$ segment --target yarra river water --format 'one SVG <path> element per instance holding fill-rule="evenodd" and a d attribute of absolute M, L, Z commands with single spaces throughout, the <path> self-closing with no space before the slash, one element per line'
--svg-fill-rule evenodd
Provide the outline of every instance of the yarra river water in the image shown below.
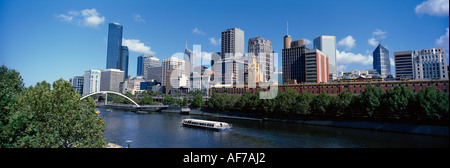
<path fill-rule="evenodd" d="M 185 127 L 180 123 L 182 119 L 189 118 L 214 120 L 207 116 L 193 115 L 182 115 L 174 113 L 169 113 L 151 112 L 148 114 L 137 114 L 133 112 L 115 109 L 111 112 L 106 111 L 106 109 L 98 108 L 106 123 L 106 141 L 126 147 L 128 145 L 127 141 L 131 140 L 130 147 L 133 148 L 343 148 L 363 148 L 367 147 L 371 148 L 410 147 L 449 147 L 449 138 L 445 137 L 376 131 L 356 129 L 308 125 L 292 123 L 251 121 L 252 120 L 228 119 L 221 118 L 218 120 L 232 124 L 233 128 L 229 130 L 217 131 L 207 129 L 191 127 Z"/>

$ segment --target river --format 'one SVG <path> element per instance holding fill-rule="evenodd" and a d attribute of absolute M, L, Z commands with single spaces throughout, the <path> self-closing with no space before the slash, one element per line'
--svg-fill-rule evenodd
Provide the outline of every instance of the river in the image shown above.
<path fill-rule="evenodd" d="M 449 137 L 444 137 L 401 133 L 385 132 L 358 129 L 318 126 L 292 123 L 274 122 L 268 122 L 234 119 L 227 119 L 221 118 L 220 121 L 226 122 L 232 124 L 233 128 L 229 130 L 217 131 L 207 129 L 191 127 L 185 127 L 180 124 L 181 120 L 187 118 L 214 120 L 207 116 L 193 115 L 183 115 L 172 113 L 151 112 L 148 114 L 137 114 L 133 112 L 115 109 L 111 112 L 106 111 L 106 109 L 96 108 L 101 112 L 100 116 L 104 117 L 106 124 L 106 141 L 126 147 L 129 143 L 131 148 L 368 148 L 393 148 L 440 147 L 449 147 Z"/>

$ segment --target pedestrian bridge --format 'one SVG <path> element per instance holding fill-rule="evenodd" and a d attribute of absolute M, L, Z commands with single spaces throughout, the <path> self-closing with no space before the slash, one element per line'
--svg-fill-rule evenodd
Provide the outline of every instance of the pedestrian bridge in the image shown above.
<path fill-rule="evenodd" d="M 86 95 L 81 98 L 80 97 L 80 102 L 83 99 L 92 95 L 99 94 L 106 94 L 106 97 L 105 104 L 107 104 L 107 93 L 110 93 L 118 95 L 123 97 L 129 100 L 133 103 L 138 107 L 140 107 L 139 104 L 138 104 L 134 101 L 128 97 L 120 93 L 111 91 L 101 91 L 97 92 L 91 93 L 87 95 Z"/>

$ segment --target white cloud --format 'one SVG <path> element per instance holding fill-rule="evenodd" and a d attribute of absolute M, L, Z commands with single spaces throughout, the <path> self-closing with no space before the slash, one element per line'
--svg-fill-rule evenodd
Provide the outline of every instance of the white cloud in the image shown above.
<path fill-rule="evenodd" d="M 145 23 L 145 21 L 140 14 L 134 14 L 133 17 L 135 21 L 141 23 Z"/>
<path fill-rule="evenodd" d="M 376 29 L 373 33 L 372 31 L 372 35 L 375 36 L 379 37 L 383 39 L 387 37 L 386 36 L 387 32 L 385 31 L 379 30 L 381 29 Z"/>
<path fill-rule="evenodd" d="M 98 28 L 99 25 L 104 23 L 105 21 L 105 17 L 100 15 L 101 14 L 97 12 L 95 8 L 91 8 L 93 9 L 86 9 L 79 11 L 73 11 L 75 10 L 68 11 L 68 15 L 62 14 L 60 14 L 55 17 L 59 18 L 63 21 L 71 23 L 74 22 L 81 26 L 93 28 Z"/>
<path fill-rule="evenodd" d="M 375 47 L 378 45 L 378 41 L 373 37 L 368 40 L 368 44 Z"/>
<path fill-rule="evenodd" d="M 65 14 L 61 14 L 56 17 L 60 18 L 62 21 L 71 22 L 73 18 L 73 16 L 63 15 Z"/>
<path fill-rule="evenodd" d="M 308 39 L 302 39 L 304 40 L 306 45 L 308 45 L 312 44 L 312 41 Z"/>
<path fill-rule="evenodd" d="M 98 27 L 98 25 L 104 23 L 105 19 L 105 17 L 100 15 L 96 10 L 95 8 L 91 9 L 85 9 L 81 11 L 81 15 L 83 16 L 83 24 L 89 27 L 93 27 L 94 28 Z"/>
<path fill-rule="evenodd" d="M 440 37 L 440 38 L 435 41 L 436 46 L 439 48 L 446 48 L 448 51 L 449 47 L 449 29 L 447 26 L 446 31 L 446 33 Z"/>
<path fill-rule="evenodd" d="M 424 2 L 423 2 L 415 7 L 415 13 L 419 15 L 427 14 L 433 16 L 449 16 L 449 0 L 428 0 Z"/>
<path fill-rule="evenodd" d="M 196 34 L 205 35 L 206 35 L 206 33 L 196 27 L 197 28 L 195 28 L 191 31 Z"/>
<path fill-rule="evenodd" d="M 352 64 L 367 65 L 371 65 L 373 62 L 373 56 L 369 55 L 365 55 L 359 54 L 361 53 L 356 54 L 349 52 L 341 51 L 343 52 L 336 50 L 337 52 L 337 64 L 341 66 L 345 66 L 345 64 Z"/>
<path fill-rule="evenodd" d="M 337 70 L 339 71 L 337 72 L 345 71 L 347 71 L 345 70 L 349 67 L 346 65 L 338 65 Z"/>
<path fill-rule="evenodd" d="M 220 44 L 220 40 L 222 39 L 217 40 L 213 37 L 209 38 L 210 43 L 215 46 L 219 45 Z"/>
<path fill-rule="evenodd" d="M 140 42 L 140 40 L 136 39 L 122 39 L 122 44 L 123 46 L 127 46 L 130 51 L 146 54 L 154 55 L 156 53 L 150 50 L 152 49 L 150 47 L 145 45 L 144 43 Z"/>
<path fill-rule="evenodd" d="M 338 42 L 337 46 L 342 47 L 344 47 L 345 50 L 349 50 L 354 47 L 355 47 L 356 43 L 356 41 L 353 37 L 349 35 Z"/>
<path fill-rule="evenodd" d="M 391 67 L 395 67 L 395 62 L 393 58 L 389 58 L 390 60 L 390 65 Z"/>
<path fill-rule="evenodd" d="M 387 38 L 387 31 L 383 31 L 379 29 L 377 29 L 373 32 L 372 33 L 372 39 L 371 37 L 368 41 L 368 44 L 375 47 L 381 42 L 378 41 L 386 38 Z"/>

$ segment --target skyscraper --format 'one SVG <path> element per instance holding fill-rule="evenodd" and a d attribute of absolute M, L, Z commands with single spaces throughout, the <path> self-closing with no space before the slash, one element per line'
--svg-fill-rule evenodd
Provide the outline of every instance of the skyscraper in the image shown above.
<path fill-rule="evenodd" d="M 106 69 L 111 68 L 120 69 L 121 65 L 120 63 L 121 61 L 121 50 L 122 42 L 123 26 L 117 23 L 109 23 L 108 35 L 107 54 L 107 58 Z"/>
<path fill-rule="evenodd" d="M 258 65 L 259 63 L 259 68 L 262 76 L 263 76 L 264 81 L 268 81 L 270 77 L 270 76 L 274 71 L 273 65 L 274 63 L 273 57 L 273 52 L 271 44 L 271 41 L 268 40 L 264 38 L 258 37 L 254 38 L 250 38 L 248 41 L 248 53 L 253 53 L 257 62 Z M 248 61 L 251 62 L 251 60 Z"/>
<path fill-rule="evenodd" d="M 395 73 L 396 77 L 398 77 L 402 79 L 413 79 L 413 72 L 412 55 L 412 51 L 403 51 L 401 52 L 394 52 L 395 66 Z"/>
<path fill-rule="evenodd" d="M 373 52 L 373 69 L 376 69 L 380 75 L 385 77 L 389 75 L 391 75 L 390 63 L 389 54 L 389 50 L 388 50 L 380 44 L 379 44 L 375 50 Z"/>
<path fill-rule="evenodd" d="M 321 51 L 317 49 L 313 49 L 309 50 L 305 50 L 305 60 L 306 82 L 309 83 L 327 83 L 329 80 L 329 60 L 326 54 Z"/>
<path fill-rule="evenodd" d="M 244 31 L 238 28 L 231 28 L 224 31 L 221 34 L 221 55 L 222 59 L 227 58 L 231 56 L 235 56 L 236 53 L 244 54 L 245 50 L 244 35 Z"/>
<path fill-rule="evenodd" d="M 321 51 L 326 54 L 329 60 L 329 72 L 330 76 L 329 78 L 330 80 L 337 79 L 337 71 L 336 52 L 336 40 L 335 36 L 326 36 L 322 35 L 314 39 L 314 49 L 317 49 Z"/>
<path fill-rule="evenodd" d="M 127 46 L 121 46 L 121 55 L 120 70 L 124 71 L 124 79 L 127 79 L 128 77 L 128 71 L 129 51 Z"/>
<path fill-rule="evenodd" d="M 241 80 L 238 82 L 245 82 L 244 72 L 239 70 L 237 63 L 242 63 L 243 66 L 244 64 L 243 60 L 237 60 L 236 57 L 243 56 L 245 51 L 244 35 L 244 31 L 238 28 L 230 28 L 225 31 L 221 32 L 221 48 L 222 74 L 222 84 L 232 84 L 236 82 L 236 80 Z M 240 79 L 238 75 L 242 77 Z"/>
<path fill-rule="evenodd" d="M 285 84 L 290 83 L 294 81 L 295 79 L 298 83 L 301 82 L 306 82 L 305 59 L 305 51 L 310 49 L 306 46 L 306 45 L 304 40 L 300 40 L 292 42 L 291 41 L 291 36 L 287 35 L 284 38 L 284 42 L 285 42 L 284 46 L 289 48 L 284 48 L 282 51 L 282 61 L 283 83 Z"/>
<path fill-rule="evenodd" d="M 108 34 L 107 55 L 106 69 L 118 69 L 123 70 L 125 79 L 128 75 L 128 47 L 124 46 L 122 46 L 123 30 L 123 26 L 117 23 L 110 23 L 109 25 Z"/>
<path fill-rule="evenodd" d="M 85 71 L 84 77 L 83 92 L 83 96 L 92 93 L 99 92 L 100 90 L 101 72 L 100 70 L 87 70 L 89 71 Z"/>
<path fill-rule="evenodd" d="M 148 68 L 160 66 L 159 61 L 159 59 L 151 55 L 145 54 L 138 56 L 137 63 L 137 76 L 142 76 L 146 77 L 148 72 L 147 70 Z"/>
<path fill-rule="evenodd" d="M 105 70 L 101 70 L 100 85 L 100 91 L 110 91 L 119 92 L 119 87 L 120 83 L 124 81 L 124 72 L 118 69 L 103 69 Z"/>
<path fill-rule="evenodd" d="M 162 60 L 162 80 L 161 85 L 167 87 L 166 84 L 169 83 L 170 79 L 167 79 L 167 75 L 168 77 L 172 72 L 173 70 L 177 70 L 184 71 L 185 65 L 185 61 L 177 58 L 175 57 L 170 57 L 167 59 Z"/>
<path fill-rule="evenodd" d="M 446 58 L 445 48 L 430 48 L 432 49 L 414 50 L 412 54 L 413 60 L 412 59 L 414 77 L 416 80 L 431 79 L 449 79 L 448 74 L 448 67 L 447 63 Z"/>

